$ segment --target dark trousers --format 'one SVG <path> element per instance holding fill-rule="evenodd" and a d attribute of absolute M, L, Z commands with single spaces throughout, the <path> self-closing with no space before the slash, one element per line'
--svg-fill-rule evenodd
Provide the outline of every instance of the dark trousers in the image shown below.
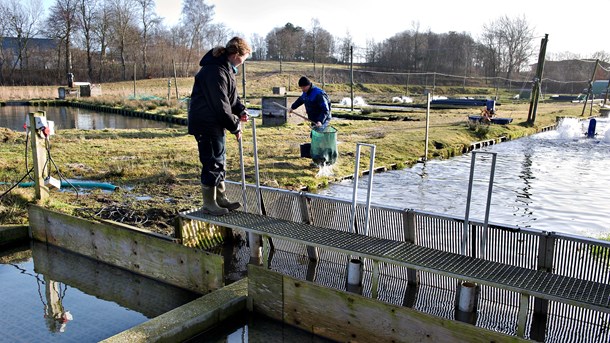
<path fill-rule="evenodd" d="M 200 135 L 195 136 L 198 144 L 199 158 L 202 166 L 201 173 L 201 184 L 207 186 L 213 187 L 218 185 L 220 182 L 225 180 L 225 163 L 226 159 L 225 148 L 225 137 L 224 132 L 222 134 Z"/>

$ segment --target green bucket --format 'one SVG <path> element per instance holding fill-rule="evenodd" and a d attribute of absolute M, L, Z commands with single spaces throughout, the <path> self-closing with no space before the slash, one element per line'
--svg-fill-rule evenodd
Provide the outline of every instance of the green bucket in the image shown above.
<path fill-rule="evenodd" d="M 312 130 L 311 135 L 312 140 L 311 143 L 311 157 L 314 162 L 319 165 L 331 165 L 335 163 L 338 157 L 337 144 L 337 129 L 333 127 L 329 126 L 322 131 Z"/>

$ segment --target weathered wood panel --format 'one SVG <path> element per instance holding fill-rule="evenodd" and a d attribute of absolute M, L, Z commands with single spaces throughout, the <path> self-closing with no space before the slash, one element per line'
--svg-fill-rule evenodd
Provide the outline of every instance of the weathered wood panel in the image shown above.
<path fill-rule="evenodd" d="M 33 239 L 60 247 L 95 259 L 116 266 L 180 287 L 201 293 L 207 293 L 220 288 L 224 283 L 223 258 L 196 249 L 188 248 L 174 242 L 170 238 L 123 225 L 97 222 L 75 217 L 45 209 L 32 204 L 29 208 L 30 227 Z"/>
<path fill-rule="evenodd" d="M 136 274 L 121 268 L 117 268 L 84 256 L 50 245 L 33 240 L 31 249 L 34 262 L 35 272 L 44 274 L 49 280 L 58 280 L 65 284 L 78 289 L 83 292 L 104 300 L 111 301 L 129 309 L 142 313 L 149 318 L 153 318 L 198 298 L 201 294 L 192 292 Z"/>
<path fill-rule="evenodd" d="M 266 316 L 279 321 L 283 321 L 283 279 L 281 274 L 275 273 L 270 273 L 264 268 L 249 264 L 248 267 L 248 277 L 249 281 L 248 290 L 248 308 L 250 312 L 260 313 Z"/>
<path fill-rule="evenodd" d="M 296 326 L 309 332 L 338 341 L 363 342 L 526 342 L 526 340 L 455 321 L 428 315 L 409 308 L 397 306 L 343 291 L 323 287 L 313 283 L 284 276 L 257 266 L 249 266 L 249 282 L 258 289 L 276 290 L 282 289 L 281 304 L 277 305 L 277 294 L 248 293 L 254 304 L 261 304 L 271 300 L 274 306 L 283 308 L 283 322 Z M 254 312 L 265 307 L 259 305 L 254 307 Z M 281 276 L 282 287 L 277 284 Z M 272 313 L 274 319 L 278 319 L 277 315 Z M 261 313 L 268 315 L 267 311 Z"/>

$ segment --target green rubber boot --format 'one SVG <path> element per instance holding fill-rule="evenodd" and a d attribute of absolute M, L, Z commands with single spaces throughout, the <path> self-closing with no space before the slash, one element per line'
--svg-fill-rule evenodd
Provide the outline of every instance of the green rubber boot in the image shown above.
<path fill-rule="evenodd" d="M 225 182 L 223 181 L 222 180 L 216 188 L 216 197 L 217 203 L 220 207 L 228 209 L 229 211 L 233 211 L 241 207 L 241 204 L 238 202 L 232 202 L 226 197 L 226 193 Z"/>
<path fill-rule="evenodd" d="M 230 211 L 226 208 L 218 206 L 216 199 L 217 187 L 213 187 L 202 185 L 203 205 L 202 209 L 201 209 L 203 213 L 209 214 L 217 216 L 221 216 L 228 213 Z"/>

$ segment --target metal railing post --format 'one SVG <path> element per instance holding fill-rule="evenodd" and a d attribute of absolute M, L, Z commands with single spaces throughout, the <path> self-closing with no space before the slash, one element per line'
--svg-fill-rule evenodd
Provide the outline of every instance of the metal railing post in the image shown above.
<path fill-rule="evenodd" d="M 361 146 L 368 146 L 371 150 L 370 156 L 369 171 L 369 181 L 367 191 L 366 209 L 365 226 L 363 233 L 364 235 L 368 235 L 368 230 L 370 215 L 370 207 L 372 187 L 373 178 L 374 170 L 374 163 L 376 146 L 371 144 L 357 143 L 355 164 L 354 181 L 352 202 L 351 219 L 350 223 L 351 225 L 350 232 L 356 232 L 356 226 L 355 228 L 356 220 L 357 197 L 358 189 L 358 183 L 359 167 Z"/>
<path fill-rule="evenodd" d="M 466 247 L 470 237 L 470 226 L 469 224 L 472 195 L 476 157 L 479 153 L 492 155 L 492 161 L 489 180 L 485 214 L 483 232 L 482 230 L 481 240 L 478 245 L 480 249 L 480 255 L 482 258 L 486 254 L 488 234 L 488 224 L 491 202 L 491 198 L 493 190 L 493 183 L 495 175 L 495 169 L 497 153 L 491 152 L 479 152 L 473 151 L 471 159 L 471 165 L 468 188 L 466 209 L 465 214 L 461 245 L 461 254 L 466 255 Z M 473 241 L 471 246 L 476 247 L 476 242 Z M 476 257 L 474 250 L 471 256 Z"/>

